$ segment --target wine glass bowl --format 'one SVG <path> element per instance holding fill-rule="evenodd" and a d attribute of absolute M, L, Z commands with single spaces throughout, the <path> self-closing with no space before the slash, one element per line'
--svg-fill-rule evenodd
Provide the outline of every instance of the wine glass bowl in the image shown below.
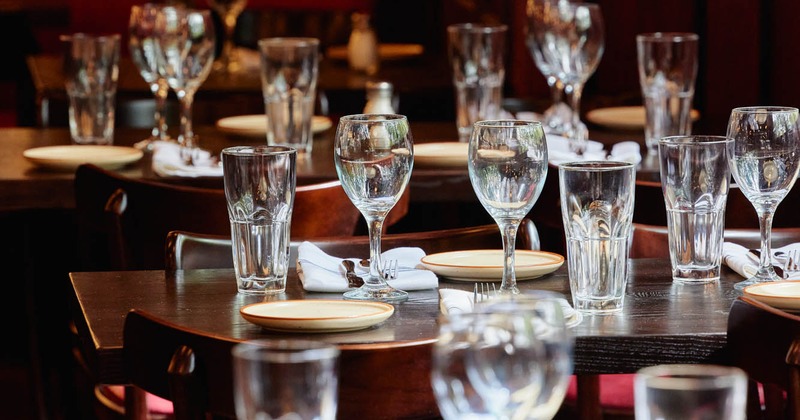
<path fill-rule="evenodd" d="M 733 139 L 729 151 L 730 168 L 733 177 L 743 194 L 753 205 L 758 215 L 761 232 L 761 251 L 759 269 L 753 277 L 733 285 L 739 291 L 749 285 L 765 282 L 781 280 L 774 270 L 771 263 L 771 228 L 773 216 L 778 206 L 794 185 L 800 169 L 800 129 L 798 125 L 798 109 L 790 107 L 743 107 L 732 110 L 726 135 Z"/>
<path fill-rule="evenodd" d="M 156 141 L 162 141 L 169 140 L 165 112 L 165 107 L 169 89 L 166 79 L 158 73 L 157 42 L 155 30 L 157 15 L 163 6 L 152 3 L 132 6 L 129 21 L 129 47 L 130 55 L 140 74 L 147 84 L 155 98 L 155 105 L 154 124 L 149 138 L 139 142 L 137 146 L 148 148 Z"/>
<path fill-rule="evenodd" d="M 210 12 L 169 6 L 162 8 L 156 20 L 156 28 L 158 72 L 176 94 L 181 105 L 181 128 L 178 141 L 181 146 L 181 156 L 185 164 L 193 165 L 194 156 L 198 150 L 197 140 L 192 130 L 192 105 L 195 93 L 208 76 L 213 62 L 215 37 L 213 24 Z"/>
<path fill-rule="evenodd" d="M 468 169 L 471 183 L 480 202 L 500 228 L 503 239 L 504 259 L 504 267 L 500 293 L 519 293 L 514 270 L 514 249 L 517 230 L 520 222 L 530 211 L 541 192 L 547 172 L 548 158 L 545 135 L 541 123 L 528 121 L 504 120 L 475 122 L 469 145 Z"/>
<path fill-rule="evenodd" d="M 334 160 L 337 173 L 346 194 L 366 219 L 370 241 L 370 273 L 360 288 L 346 292 L 343 296 L 347 299 L 360 300 L 401 301 L 408 299 L 407 292 L 391 288 L 382 274 L 384 270 L 381 255 L 380 240 L 384 219 L 397 202 L 407 186 L 413 164 L 413 141 L 406 116 L 391 114 L 361 114 L 342 117 L 337 127 L 334 145 Z"/>

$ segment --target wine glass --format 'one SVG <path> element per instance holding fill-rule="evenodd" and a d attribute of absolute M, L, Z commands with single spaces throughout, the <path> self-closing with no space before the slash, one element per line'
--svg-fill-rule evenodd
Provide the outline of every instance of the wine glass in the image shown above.
<path fill-rule="evenodd" d="M 566 328 L 560 304 L 553 293 L 543 292 L 535 294 L 504 295 L 477 305 L 474 312 L 449 314 L 441 320 L 439 338 L 433 347 L 431 381 L 440 411 L 445 419 L 457 419 L 470 417 L 544 419 L 551 419 L 560 407 L 566 392 L 572 367 L 572 337 Z"/>
<path fill-rule="evenodd" d="M 519 293 L 516 283 L 514 264 L 514 255 L 517 230 L 520 222 L 527 215 L 541 192 L 547 172 L 548 158 L 545 135 L 540 122 L 508 120 L 496 120 L 475 122 L 469 145 L 468 169 L 471 183 L 480 202 L 500 227 L 503 243 L 504 256 L 503 263 L 504 267 L 500 293 Z"/>
<path fill-rule="evenodd" d="M 154 141 L 169 141 L 165 112 L 165 107 L 169 89 L 166 79 L 158 73 L 157 52 L 155 33 L 156 18 L 159 10 L 164 6 L 150 3 L 132 6 L 129 21 L 129 48 L 131 57 L 142 77 L 149 86 L 155 98 L 155 105 L 154 124 L 150 137 L 137 143 L 137 147 L 148 149 L 152 147 Z"/>
<path fill-rule="evenodd" d="M 210 12 L 169 6 L 162 8 L 156 19 L 156 28 L 158 72 L 167 82 L 178 98 L 181 106 L 181 128 L 178 141 L 181 146 L 181 157 L 185 164 L 192 165 L 198 149 L 197 139 L 192 130 L 192 106 L 194 95 L 202 82 L 208 77 L 213 61 L 215 37 Z"/>
<path fill-rule="evenodd" d="M 225 32 L 225 36 L 221 55 L 221 59 L 214 67 L 218 69 L 229 72 L 234 72 L 240 70 L 240 64 L 234 48 L 234 32 L 238 17 L 245 8 L 248 0 L 208 0 L 209 6 L 221 17 Z"/>
<path fill-rule="evenodd" d="M 541 41 L 542 55 L 558 79 L 562 83 L 572 111 L 571 120 L 564 125 L 564 135 L 572 140 L 571 147 L 574 152 L 581 154 L 585 151 L 588 133 L 585 126 L 580 119 L 580 102 L 584 84 L 594 72 L 603 54 L 604 48 L 604 25 L 599 5 L 588 3 L 574 3 L 566 1 L 558 1 L 555 6 L 546 8 L 540 25 L 534 25 L 533 30 L 535 38 Z"/>
<path fill-rule="evenodd" d="M 727 136 L 733 139 L 729 147 L 729 160 L 732 174 L 741 191 L 753 205 L 759 217 L 761 236 L 761 251 L 759 268 L 755 276 L 734 285 L 735 289 L 740 290 L 749 285 L 782 279 L 775 273 L 771 263 L 771 228 L 773 216 L 777 207 L 794 185 L 800 168 L 800 134 L 798 126 L 798 109 L 789 107 L 744 107 L 733 109 L 728 123 Z"/>
<path fill-rule="evenodd" d="M 337 127 L 334 145 L 334 158 L 336 170 L 345 192 L 366 219 L 370 241 L 370 260 L 369 274 L 361 288 L 349 291 L 344 294 L 345 299 L 360 300 L 403 301 L 408 298 L 407 292 L 395 289 L 388 284 L 381 274 L 383 270 L 380 241 L 384 219 L 403 193 L 409 180 L 413 164 L 413 142 L 407 119 L 404 115 L 388 114 L 361 114 L 342 117 Z"/>

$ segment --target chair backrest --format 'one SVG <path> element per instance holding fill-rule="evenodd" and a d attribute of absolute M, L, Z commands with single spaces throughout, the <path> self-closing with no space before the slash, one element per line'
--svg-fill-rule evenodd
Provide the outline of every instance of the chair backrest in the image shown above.
<path fill-rule="evenodd" d="M 164 241 L 168 232 L 176 229 L 215 235 L 231 235 L 224 190 L 191 187 L 131 178 L 91 165 L 82 165 L 76 172 L 75 191 L 80 252 L 83 270 L 121 269 L 159 269 L 164 267 Z M 296 190 L 291 232 L 293 237 L 345 236 L 354 234 L 361 215 L 345 194 L 338 180 L 324 183 L 300 186 Z"/>
<path fill-rule="evenodd" d="M 168 234 L 165 259 L 166 270 L 171 271 L 182 269 L 221 268 L 233 267 L 230 236 L 208 235 L 182 231 L 173 231 Z M 501 248 L 502 242 L 497 224 L 473 227 L 457 228 L 444 230 L 384 235 L 381 240 L 383 249 L 405 246 L 421 247 L 427 254 L 457 249 Z M 343 257 L 348 257 L 358 255 L 367 256 L 369 252 L 369 238 L 362 236 L 355 237 L 330 237 L 308 238 L 328 254 Z M 517 249 L 539 249 L 539 240 L 535 225 L 528 219 L 523 219 L 517 237 Z M 291 243 L 290 254 L 290 261 L 295 262 L 297 255 L 297 247 L 302 241 L 296 240 Z"/>
<path fill-rule="evenodd" d="M 668 231 L 666 226 L 662 226 L 633 223 L 633 237 L 630 252 L 630 258 L 669 258 Z M 725 240 L 739 244 L 748 248 L 760 248 L 760 229 L 725 229 Z M 772 246 L 783 246 L 793 242 L 800 241 L 800 228 L 774 228 L 772 232 Z"/>
<path fill-rule="evenodd" d="M 728 320 L 727 341 L 727 354 L 730 358 L 730 363 L 743 369 L 747 374 L 751 383 L 748 392 L 748 418 L 790 419 L 800 419 L 798 407 L 800 403 L 800 316 L 783 311 L 746 297 L 741 297 L 734 301 Z M 763 384 L 764 402 L 763 409 L 755 382 Z"/>

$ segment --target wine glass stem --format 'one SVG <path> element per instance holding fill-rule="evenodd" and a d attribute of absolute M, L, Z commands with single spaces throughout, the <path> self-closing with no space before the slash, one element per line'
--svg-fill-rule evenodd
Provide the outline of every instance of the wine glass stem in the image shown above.
<path fill-rule="evenodd" d="M 232 61 L 233 47 L 234 45 L 233 40 L 236 23 L 238 16 L 232 13 L 225 13 L 224 17 L 225 37 L 222 54 L 224 67 L 227 70 Z"/>
<path fill-rule="evenodd" d="M 501 293 L 507 293 L 518 294 L 519 290 L 516 285 L 515 266 L 515 245 L 518 226 L 519 222 L 507 221 L 500 224 L 504 255 L 503 266 L 503 275 L 500 290 Z"/>
<path fill-rule="evenodd" d="M 375 216 L 366 218 L 368 225 L 368 231 L 370 247 L 370 275 L 365 281 L 365 283 L 377 285 L 385 284 L 385 282 L 380 274 L 381 272 L 381 236 L 384 217 L 380 216 Z"/>
<path fill-rule="evenodd" d="M 155 140 L 167 140 L 169 137 L 167 132 L 167 128 L 165 109 L 169 88 L 167 82 L 160 77 L 155 83 L 151 84 L 151 90 L 155 97 L 155 110 L 154 119 L 155 123 L 152 131 L 151 138 Z"/>
<path fill-rule="evenodd" d="M 547 83 L 550 89 L 552 105 L 557 105 L 562 102 L 563 90 L 563 85 L 559 81 L 557 77 L 552 75 L 547 77 Z"/>
<path fill-rule="evenodd" d="M 773 278 L 771 271 L 774 272 L 772 268 L 772 260 L 771 232 L 774 209 L 758 211 L 761 242 L 761 246 L 760 265 L 759 270 L 756 276 L 759 277 Z"/>
<path fill-rule="evenodd" d="M 181 147 L 181 156 L 185 164 L 192 165 L 193 161 L 194 150 L 196 147 L 194 136 L 192 129 L 192 112 L 193 94 L 185 91 L 178 95 L 181 106 L 181 116 L 180 120 L 181 126 L 181 133 L 179 138 L 179 142 Z"/>
<path fill-rule="evenodd" d="M 586 145 L 586 134 L 580 119 L 580 105 L 583 87 L 582 83 L 566 83 L 564 86 L 564 92 L 567 97 L 568 103 L 572 111 L 571 120 L 568 132 L 567 137 L 572 140 L 571 147 L 574 152 L 580 155 L 585 151 Z"/>

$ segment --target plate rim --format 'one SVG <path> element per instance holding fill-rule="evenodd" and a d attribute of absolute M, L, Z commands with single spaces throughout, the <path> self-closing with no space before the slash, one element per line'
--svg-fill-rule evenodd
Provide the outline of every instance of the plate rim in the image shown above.
<path fill-rule="evenodd" d="M 766 293 L 758 293 L 758 289 L 766 287 L 780 287 L 781 284 L 791 283 L 800 285 L 800 280 L 781 280 L 781 281 L 761 283 L 750 285 L 746 287 L 742 290 L 743 294 L 754 297 L 754 298 L 761 297 L 776 299 L 787 299 L 791 301 L 798 301 L 798 308 L 800 308 L 800 295 L 781 295 Z"/>
<path fill-rule="evenodd" d="M 219 130 L 231 134 L 254 136 L 259 136 L 266 135 L 266 127 L 257 129 L 233 127 L 225 125 L 225 121 L 228 121 L 238 119 L 253 118 L 266 117 L 266 114 L 245 114 L 241 115 L 238 115 L 223 117 L 217 120 L 214 125 Z M 312 133 L 314 134 L 321 133 L 329 129 L 333 126 L 333 121 L 330 117 L 322 115 L 312 115 Z M 314 131 L 314 119 L 321 121 L 324 119 L 325 123 L 323 124 L 320 122 L 320 128 Z"/>
<path fill-rule="evenodd" d="M 502 265 L 477 265 L 469 266 L 465 265 L 447 264 L 426 262 L 425 259 L 431 256 L 437 256 L 447 254 L 461 253 L 492 252 L 497 252 L 502 253 L 503 249 L 476 249 L 472 250 L 446 251 L 437 253 L 429 254 L 422 258 L 421 261 L 424 264 L 429 264 L 442 267 L 488 269 L 503 269 Z M 521 267 L 525 268 L 530 267 L 535 267 L 548 266 L 558 264 L 563 264 L 565 260 L 564 256 L 554 252 L 537 250 L 528 250 L 520 249 L 515 251 L 515 255 L 522 253 L 528 254 L 528 253 L 540 255 L 548 255 L 556 257 L 554 261 L 536 264 L 515 264 L 515 267 Z"/>
<path fill-rule="evenodd" d="M 600 119 L 598 122 L 597 115 L 616 110 L 629 110 L 644 111 L 644 105 L 624 105 L 622 106 L 613 106 L 596 108 L 591 110 L 586 113 L 586 117 L 587 121 L 600 126 L 616 128 L 636 129 L 643 128 L 647 124 L 643 121 L 634 123 L 622 121 L 611 121 Z M 699 110 L 693 108 L 690 112 L 692 121 L 697 121 L 700 117 Z"/>
<path fill-rule="evenodd" d="M 246 305 L 240 308 L 240 313 L 244 315 L 246 310 L 251 307 L 273 305 L 279 306 L 289 304 L 300 304 L 304 305 L 311 304 L 333 304 L 356 305 L 376 307 L 382 307 L 381 311 L 364 315 L 357 315 L 330 317 L 281 317 L 258 315 L 247 312 L 247 316 L 258 318 L 276 320 L 307 321 L 323 320 L 342 319 L 355 319 L 381 315 L 387 312 L 393 312 L 395 308 L 391 305 L 386 303 L 374 301 L 356 301 L 329 299 L 292 299 L 288 300 L 284 300 L 263 302 L 259 302 Z"/>
<path fill-rule="evenodd" d="M 69 144 L 67 145 L 56 145 L 32 147 L 24 150 L 22 154 L 25 159 L 36 165 L 51 168 L 69 170 L 75 169 L 79 166 L 86 163 L 93 164 L 105 168 L 117 168 L 140 160 L 144 155 L 143 151 L 134 147 L 117 145 L 92 145 Z M 108 156 L 101 159 L 83 156 L 70 157 L 41 155 L 40 153 L 44 152 L 60 150 L 74 150 L 78 148 L 83 148 L 86 150 L 115 150 L 126 153 L 119 153 Z"/>
<path fill-rule="evenodd" d="M 395 310 L 393 306 L 387 303 L 371 301 L 353 301 L 329 299 L 292 299 L 290 300 L 259 302 L 240 307 L 239 314 L 247 321 L 267 330 L 290 333 L 295 332 L 318 333 L 329 333 L 355 331 L 365 329 L 378 324 L 391 317 Z M 327 317 L 290 318 L 282 317 L 274 317 L 250 314 L 245 312 L 246 309 L 257 305 L 296 303 L 305 302 L 302 304 L 317 304 L 321 302 L 334 302 L 338 304 L 352 305 L 356 304 L 383 308 L 378 312 L 362 315 Z"/>

